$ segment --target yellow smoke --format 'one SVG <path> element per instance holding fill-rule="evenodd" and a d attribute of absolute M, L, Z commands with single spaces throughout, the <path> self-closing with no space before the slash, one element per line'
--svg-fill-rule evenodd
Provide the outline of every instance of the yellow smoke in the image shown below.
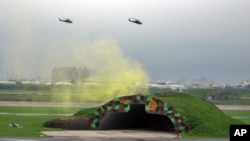
<path fill-rule="evenodd" d="M 86 81 L 85 85 L 75 88 L 77 89 L 81 88 L 81 90 L 74 90 L 79 92 L 78 94 L 74 93 L 73 90 L 67 90 L 65 95 L 60 96 L 60 99 L 66 102 L 74 101 L 78 100 L 79 102 L 84 101 L 92 101 L 96 102 L 109 100 L 118 96 L 134 94 L 135 93 L 140 92 L 140 84 L 147 83 L 148 79 L 147 75 L 142 68 L 139 62 L 132 59 L 124 55 L 121 50 L 118 46 L 113 40 L 109 38 L 100 39 L 91 44 L 87 46 L 80 46 L 75 48 L 75 53 L 73 56 L 72 61 L 77 62 L 80 64 L 85 64 L 86 67 L 91 70 L 91 76 Z"/>

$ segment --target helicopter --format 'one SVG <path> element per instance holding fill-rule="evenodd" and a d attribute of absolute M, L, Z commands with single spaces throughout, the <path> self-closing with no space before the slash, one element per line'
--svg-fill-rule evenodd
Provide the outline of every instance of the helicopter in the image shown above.
<path fill-rule="evenodd" d="M 58 17 L 59 21 L 69 23 L 73 23 L 73 21 L 68 18 L 59 18 Z"/>
<path fill-rule="evenodd" d="M 135 23 L 136 24 L 142 24 L 142 23 L 139 19 L 133 18 L 129 18 L 128 21 L 131 22 Z"/>

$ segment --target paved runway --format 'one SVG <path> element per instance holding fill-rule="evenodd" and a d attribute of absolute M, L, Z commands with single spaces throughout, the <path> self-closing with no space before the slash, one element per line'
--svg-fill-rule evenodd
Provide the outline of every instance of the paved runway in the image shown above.
<path fill-rule="evenodd" d="M 82 130 L 74 131 L 70 130 L 72 131 L 45 131 L 41 133 L 44 134 L 44 135 L 52 137 L 69 137 L 88 138 L 97 138 L 104 139 L 108 138 L 119 139 L 124 139 L 128 138 L 133 139 L 145 139 L 143 138 L 151 139 L 155 139 L 159 138 L 164 139 L 170 139 L 177 138 L 177 136 L 175 133 L 151 131 L 139 130 Z"/>
<path fill-rule="evenodd" d="M 52 137 L 56 141 L 61 139 L 66 140 L 71 140 L 76 141 L 80 140 L 85 141 L 227 141 L 230 139 L 184 139 L 177 137 L 177 135 L 173 133 L 159 132 L 146 131 L 130 130 L 107 130 L 105 131 L 63 131 L 65 132 L 50 131 L 42 132 L 45 134 Z M 50 138 L 46 138 L 49 140 L 47 141 L 50 141 Z"/>
<path fill-rule="evenodd" d="M 30 107 L 74 107 L 87 108 L 100 106 L 104 103 L 62 103 L 44 102 L 10 102 L 0 101 L 0 106 L 11 106 L 28 107 L 32 106 Z M 219 109 L 224 110 L 250 110 L 250 105 L 216 105 Z"/>
<path fill-rule="evenodd" d="M 76 138 L 58 137 L 55 137 L 51 138 L 0 138 L 0 141 L 229 141 L 229 139 L 146 139 L 148 138 L 141 139 L 137 139 L 121 138 L 123 139 L 106 138 L 102 139 L 98 138 Z"/>
<path fill-rule="evenodd" d="M 102 103 L 62 103 L 46 102 L 16 102 L 4 101 L 0 101 L 0 106 L 8 106 L 13 107 L 11 106 L 17 107 L 15 106 L 22 107 L 76 107 L 85 108 L 96 107 L 102 105 Z"/>

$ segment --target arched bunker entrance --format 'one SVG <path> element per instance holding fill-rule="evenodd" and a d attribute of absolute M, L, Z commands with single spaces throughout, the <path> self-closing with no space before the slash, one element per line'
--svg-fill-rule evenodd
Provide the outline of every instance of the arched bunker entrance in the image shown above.
<path fill-rule="evenodd" d="M 189 127 L 185 122 L 183 116 L 176 112 L 174 108 L 161 100 L 150 96 L 138 95 L 132 95 L 130 96 L 125 96 L 116 98 L 103 105 L 97 109 L 94 116 L 90 118 L 89 123 L 91 129 L 105 130 L 120 129 L 139 129 L 154 130 L 167 131 L 179 133 L 184 132 L 189 132 Z"/>

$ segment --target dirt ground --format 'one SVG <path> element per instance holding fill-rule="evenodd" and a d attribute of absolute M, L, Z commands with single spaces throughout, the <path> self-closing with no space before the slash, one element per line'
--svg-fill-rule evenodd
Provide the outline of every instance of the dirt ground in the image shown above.
<path fill-rule="evenodd" d="M 45 127 L 54 128 L 58 128 L 72 130 L 87 130 L 89 127 L 88 122 L 89 124 L 89 119 L 85 117 L 81 116 L 76 116 L 72 117 L 69 117 L 60 119 L 56 119 L 49 121 L 45 122 L 44 125 Z"/>

